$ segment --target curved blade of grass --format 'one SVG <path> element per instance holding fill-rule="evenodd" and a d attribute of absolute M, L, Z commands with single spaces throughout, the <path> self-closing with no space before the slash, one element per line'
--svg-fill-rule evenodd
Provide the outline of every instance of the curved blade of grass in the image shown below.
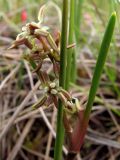
<path fill-rule="evenodd" d="M 78 122 L 74 131 L 71 146 L 72 144 L 71 149 L 72 151 L 77 152 L 80 150 L 81 146 L 83 143 L 84 138 L 88 124 L 91 111 L 95 97 L 99 83 L 100 79 L 103 69 L 106 59 L 108 51 L 112 37 L 115 25 L 116 19 L 116 14 L 114 11 L 111 16 L 107 27 L 103 38 L 99 53 L 95 69 L 93 76 L 92 82 L 89 94 L 88 100 L 84 114 L 83 118 L 81 123 Z M 79 138 L 79 142 L 78 140 Z"/>

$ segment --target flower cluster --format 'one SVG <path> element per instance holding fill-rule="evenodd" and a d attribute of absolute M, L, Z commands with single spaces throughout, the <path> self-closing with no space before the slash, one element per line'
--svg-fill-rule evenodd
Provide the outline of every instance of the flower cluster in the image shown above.
<path fill-rule="evenodd" d="M 44 5 L 40 10 L 38 18 L 38 23 L 33 22 L 26 24 L 23 28 L 22 26 L 22 31 L 17 37 L 10 49 L 15 48 L 23 44 L 30 49 L 30 54 L 25 56 L 25 60 L 26 58 L 30 63 L 34 64 L 34 72 L 36 72 L 40 79 L 43 85 L 44 93 L 43 97 L 32 107 L 39 107 L 43 105 L 47 104 L 47 107 L 50 103 L 54 103 L 57 108 L 57 103 L 59 98 L 61 100 L 64 106 L 65 111 L 69 113 L 73 113 L 78 112 L 80 108 L 79 101 L 75 98 L 74 98 L 65 90 L 59 86 L 58 78 L 59 76 L 59 64 L 60 58 L 59 43 L 59 39 L 58 37 L 55 41 L 54 39 L 48 31 L 48 27 L 44 26 L 42 26 L 42 22 L 44 10 Z M 47 59 L 45 58 L 49 58 L 53 65 L 54 75 L 55 73 L 55 78 L 53 82 L 51 82 L 49 75 L 44 71 L 41 70 L 42 64 L 44 63 L 44 59 Z"/>

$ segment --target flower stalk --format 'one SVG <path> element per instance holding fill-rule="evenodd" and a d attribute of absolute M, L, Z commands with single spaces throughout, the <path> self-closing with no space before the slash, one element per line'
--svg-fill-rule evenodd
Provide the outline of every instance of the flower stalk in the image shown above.
<path fill-rule="evenodd" d="M 67 48 L 67 41 L 68 25 L 68 0 L 63 0 L 63 4 L 62 19 L 62 25 L 61 40 L 60 57 L 60 68 L 59 83 L 60 87 L 65 88 L 66 69 L 67 58 L 67 54 L 66 50 Z M 54 154 L 54 160 L 61 160 L 62 158 L 62 147 L 64 139 L 64 134 L 63 117 L 63 105 L 61 101 L 59 100 L 58 108 L 57 119 L 57 125 L 56 138 Z"/>
<path fill-rule="evenodd" d="M 73 66 L 73 62 L 72 57 L 73 59 L 72 55 L 75 54 L 76 54 L 74 48 L 70 48 L 67 52 L 68 56 L 67 57 L 67 67 L 66 71 L 67 69 L 66 80 L 66 88 L 65 86 L 66 90 L 68 90 L 70 85 L 71 77 L 73 77 L 75 76 L 70 74 L 72 73 L 71 70 Z M 69 29 L 69 41 L 68 39 L 69 44 L 73 44 L 74 40 L 74 10 L 75 4 L 74 6 L 75 2 L 74 0 L 70 0 L 70 14 Z M 75 73 L 77 72 L 75 71 L 74 71 Z"/>

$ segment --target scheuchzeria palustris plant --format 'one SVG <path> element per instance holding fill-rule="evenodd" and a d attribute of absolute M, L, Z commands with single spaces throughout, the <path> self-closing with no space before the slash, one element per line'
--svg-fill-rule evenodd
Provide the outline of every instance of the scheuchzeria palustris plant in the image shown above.
<path fill-rule="evenodd" d="M 44 94 L 42 98 L 40 98 L 38 102 L 32 106 L 33 108 L 42 106 L 43 104 L 47 103 L 47 105 L 49 105 L 47 100 L 49 99 L 49 103 L 54 103 L 57 109 L 57 102 L 59 98 L 62 102 L 64 107 L 65 112 L 72 114 L 78 112 L 79 112 L 80 107 L 78 99 L 73 97 L 65 90 L 61 87 L 59 87 L 59 83 L 58 79 L 59 75 L 59 61 L 60 63 L 59 39 L 54 40 L 50 33 L 48 31 L 48 27 L 44 26 L 42 27 L 41 25 L 43 17 L 44 7 L 46 6 L 42 6 L 40 10 L 38 18 L 39 22 L 38 23 L 32 22 L 27 24 L 22 28 L 22 32 L 18 35 L 16 39 L 12 45 L 9 49 L 16 48 L 19 46 L 24 44 L 24 45 L 30 49 L 30 54 L 24 54 L 23 56 L 30 64 L 34 70 L 33 72 L 36 72 L 41 82 L 44 89 Z M 49 57 L 49 59 L 53 65 L 54 76 L 54 80 L 50 80 L 50 76 L 46 72 L 41 69 L 43 64 L 44 64 L 44 60 Z M 68 49 L 74 46 L 74 44 L 67 47 Z M 42 47 L 38 45 L 42 43 Z"/>
<path fill-rule="evenodd" d="M 63 120 L 65 131 L 67 132 L 69 141 L 69 153 L 67 159 L 73 159 L 75 155 L 80 151 L 81 146 L 83 143 L 84 138 L 89 120 L 89 117 L 95 96 L 99 83 L 103 68 L 106 58 L 107 54 L 110 44 L 115 24 L 116 17 L 115 13 L 113 13 L 110 19 L 103 39 L 99 54 L 94 73 L 90 90 L 87 104 L 86 109 L 81 108 L 80 104 L 78 99 L 74 97 L 67 91 L 60 86 L 59 85 L 60 62 L 60 36 L 59 31 L 57 38 L 53 38 L 50 33 L 48 27 L 44 26 L 42 26 L 43 16 L 45 6 L 42 6 L 39 12 L 38 19 L 38 23 L 34 22 L 29 23 L 25 25 L 22 29 L 22 32 L 18 35 L 16 39 L 10 48 L 10 49 L 15 48 L 16 48 L 21 45 L 24 45 L 31 50 L 29 54 L 24 54 L 23 56 L 30 64 L 34 70 L 37 74 L 41 82 L 44 91 L 43 96 L 39 99 L 37 103 L 32 106 L 33 108 L 37 108 L 42 106 L 43 105 L 49 106 L 52 102 L 57 109 L 58 107 L 58 100 L 60 99 L 63 105 L 64 113 Z M 45 58 L 49 58 L 49 59 L 53 65 L 54 79 L 51 80 L 50 75 L 48 75 L 46 71 L 42 70 L 42 64 L 43 66 Z M 77 116 L 78 118 L 75 128 L 72 128 L 71 124 L 70 123 L 70 119 L 73 114 Z M 71 45 L 67 47 L 69 49 L 73 46 Z M 73 158 L 72 157 L 73 154 Z"/>

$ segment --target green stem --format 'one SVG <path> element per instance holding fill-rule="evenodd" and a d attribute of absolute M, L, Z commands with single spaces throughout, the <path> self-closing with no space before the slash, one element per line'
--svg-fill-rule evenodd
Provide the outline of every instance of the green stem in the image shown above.
<path fill-rule="evenodd" d="M 62 21 L 62 26 L 61 41 L 60 58 L 60 68 L 59 85 L 63 88 L 65 88 L 66 69 L 67 57 L 66 49 L 67 47 L 67 40 L 68 24 L 68 0 L 63 0 L 63 4 Z M 62 146 L 64 139 L 64 134 L 63 117 L 63 108 L 62 103 L 63 102 L 59 101 L 58 109 L 57 120 L 57 126 L 56 139 L 54 155 L 54 160 L 62 160 Z"/>
<path fill-rule="evenodd" d="M 74 5 L 75 1 L 74 0 L 70 0 L 70 14 L 69 29 L 69 44 L 72 44 L 74 41 Z M 66 80 L 66 90 L 68 90 L 70 85 L 71 75 L 71 68 L 72 64 L 71 66 L 72 62 L 72 54 L 76 54 L 73 52 L 75 51 L 74 48 L 72 48 L 68 50 L 67 53 L 68 54 L 67 57 L 67 67 L 66 71 L 67 69 Z"/>

